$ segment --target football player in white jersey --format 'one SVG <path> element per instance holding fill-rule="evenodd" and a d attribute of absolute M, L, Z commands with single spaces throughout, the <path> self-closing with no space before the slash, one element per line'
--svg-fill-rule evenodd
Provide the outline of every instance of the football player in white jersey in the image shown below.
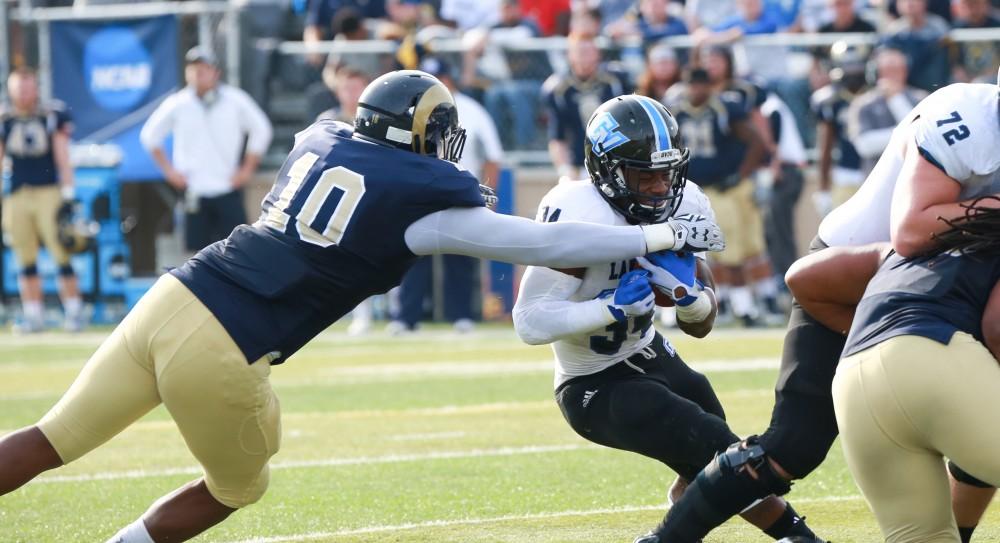
<path fill-rule="evenodd" d="M 711 330 L 717 310 L 711 274 L 703 259 L 689 251 L 652 254 L 638 261 L 642 268 L 633 270 L 631 261 L 608 262 L 576 269 L 527 268 L 513 313 L 516 331 L 529 344 L 552 344 L 555 355 L 555 397 L 568 423 L 582 437 L 605 446 L 632 451 L 663 462 L 681 477 L 670 494 L 678 498 L 686 482 L 738 438 L 726 425 L 724 411 L 708 380 L 683 362 L 670 343 L 653 328 L 654 285 L 676 304 L 679 327 L 691 336 L 704 337 Z M 577 221 L 614 225 L 657 223 L 674 216 L 715 218 L 709 202 L 700 188 L 684 179 L 690 150 L 679 147 L 677 122 L 661 103 L 645 97 L 630 95 L 613 98 L 596 110 L 587 125 L 585 146 L 586 166 L 592 180 L 560 183 L 541 200 L 537 220 L 542 222 Z M 771 496 L 747 511 L 744 516 L 775 539 L 797 535 L 811 541 L 816 537 L 785 500 Z"/>
<path fill-rule="evenodd" d="M 895 130 L 886 150 L 858 192 L 824 219 L 810 248 L 814 251 L 829 247 L 855 247 L 876 242 L 891 242 L 894 251 L 905 257 L 917 256 L 936 247 L 935 236 L 951 228 L 946 221 L 964 216 L 968 204 L 977 197 L 1000 193 L 1000 90 L 996 84 L 954 84 L 938 90 L 919 103 Z M 789 490 L 789 480 L 805 477 L 823 461 L 838 432 L 831 394 L 831 383 L 844 345 L 846 330 L 830 330 L 796 305 L 790 317 L 770 427 L 762 435 L 734 445 L 697 476 L 687 494 L 679 500 L 657 532 L 662 542 L 691 543 L 698 541 L 709 531 L 760 497 Z M 953 478 L 953 505 L 961 541 L 967 542 L 995 491 L 949 462 L 949 470 Z M 830 289 L 828 284 L 812 284 L 811 289 Z M 863 283 L 853 290 L 858 298 L 863 290 Z M 999 205 L 995 199 L 980 203 L 989 206 Z"/>

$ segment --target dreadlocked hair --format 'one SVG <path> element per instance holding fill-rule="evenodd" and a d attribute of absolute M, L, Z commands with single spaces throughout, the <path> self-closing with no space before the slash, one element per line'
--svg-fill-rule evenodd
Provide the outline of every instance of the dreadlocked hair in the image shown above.
<path fill-rule="evenodd" d="M 933 236 L 939 245 L 933 255 L 954 251 L 964 254 L 976 253 L 981 254 L 1000 254 L 1000 197 L 994 196 L 985 196 L 974 200 L 968 204 L 960 204 L 965 210 L 965 216 L 950 220 L 938 217 L 951 228 Z M 992 207 L 984 205 L 987 201 L 991 201 Z"/>

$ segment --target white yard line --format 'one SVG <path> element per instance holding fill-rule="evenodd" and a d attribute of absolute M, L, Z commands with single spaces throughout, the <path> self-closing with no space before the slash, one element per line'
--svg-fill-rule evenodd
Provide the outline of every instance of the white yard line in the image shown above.
<path fill-rule="evenodd" d="M 585 444 L 564 444 L 562 445 L 548 445 L 452 451 L 435 451 L 417 454 L 398 454 L 390 455 L 293 461 L 271 463 L 271 469 L 295 469 L 304 468 L 383 464 L 431 460 L 496 457 L 572 451 L 602 448 L 595 445 Z M 192 467 L 152 470 L 132 470 L 61 476 L 43 476 L 36 479 L 37 483 L 64 483 L 106 480 L 137 479 L 178 475 L 195 475 L 201 473 L 201 469 Z"/>
<path fill-rule="evenodd" d="M 654 511 L 666 511 L 667 504 L 658 505 L 634 505 L 586 510 L 575 510 L 478 518 L 446 520 L 434 520 L 416 523 L 409 523 L 394 525 L 381 525 L 324 532 L 317 532 L 231 541 L 226 543 L 282 543 L 308 541 L 343 536 L 359 535 L 417 529 L 467 525 L 475 525 L 502 522 L 532 520 L 567 517 Z M 857 501 L 863 498 L 859 495 L 831 496 L 815 498 L 797 498 L 795 503 Z"/>

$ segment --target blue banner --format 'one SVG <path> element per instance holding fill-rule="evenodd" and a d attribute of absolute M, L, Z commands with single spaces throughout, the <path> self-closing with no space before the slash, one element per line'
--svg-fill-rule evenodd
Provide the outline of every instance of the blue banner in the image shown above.
<path fill-rule="evenodd" d="M 66 103 L 71 111 L 75 127 L 73 140 L 100 143 L 114 143 L 122 148 L 123 158 L 118 177 L 126 181 L 162 179 L 162 175 L 140 144 L 138 136 L 141 127 L 159 102 L 179 86 L 177 19 L 170 15 L 152 18 L 109 22 L 52 22 L 51 33 L 53 97 Z"/>

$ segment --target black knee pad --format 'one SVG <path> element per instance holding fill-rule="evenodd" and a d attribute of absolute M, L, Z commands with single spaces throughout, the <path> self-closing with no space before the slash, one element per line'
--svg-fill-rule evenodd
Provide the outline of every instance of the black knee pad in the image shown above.
<path fill-rule="evenodd" d="M 733 444 L 724 452 L 716 456 L 712 461 L 692 482 L 680 500 L 671 508 L 665 521 L 656 531 L 662 540 L 682 543 L 699 541 L 711 531 L 758 500 L 771 495 L 782 495 L 790 492 L 791 484 L 778 475 L 769 464 L 767 455 L 754 435 L 745 441 Z"/>
<path fill-rule="evenodd" d="M 995 486 L 978 479 L 963 470 L 949 459 L 947 466 L 950 473 L 955 480 L 968 485 L 979 488 L 991 488 Z"/>
<path fill-rule="evenodd" d="M 31 264 L 22 266 L 20 271 L 20 275 L 27 278 L 36 277 L 38 274 L 37 264 L 33 263 Z"/>
<path fill-rule="evenodd" d="M 60 277 L 71 277 L 75 276 L 75 271 L 71 264 L 67 263 L 67 264 L 60 266 L 58 272 Z"/>
<path fill-rule="evenodd" d="M 727 470 L 729 474 L 740 477 L 753 482 L 748 484 L 757 488 L 760 494 L 756 500 L 772 494 L 778 496 L 786 494 L 791 490 L 791 483 L 782 478 L 773 468 L 768 460 L 768 456 L 759 442 L 758 436 L 752 436 L 743 441 L 732 445 L 721 455 L 717 458 L 719 470 Z M 756 478 L 751 474 L 751 470 L 756 474 Z"/>

